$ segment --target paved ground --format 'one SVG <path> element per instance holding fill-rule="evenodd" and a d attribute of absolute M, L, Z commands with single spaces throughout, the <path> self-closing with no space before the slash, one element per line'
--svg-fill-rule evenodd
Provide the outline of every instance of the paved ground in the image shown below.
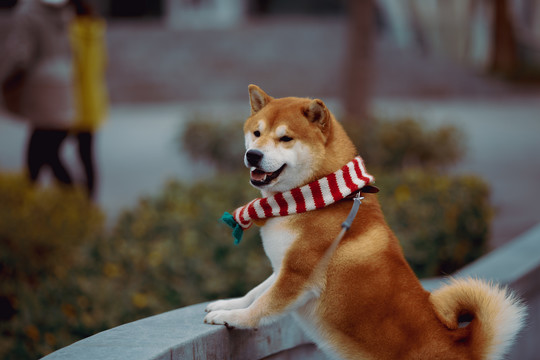
<path fill-rule="evenodd" d="M 340 20 L 295 19 L 253 23 L 229 30 L 188 32 L 165 31 L 157 24 L 134 25 L 129 23 L 111 24 L 109 34 L 109 83 L 113 103 L 109 121 L 97 136 L 97 157 L 100 169 L 99 202 L 113 218 L 123 208 L 133 205 L 139 196 L 157 192 L 165 180 L 172 177 L 189 180 L 215 175 L 212 170 L 192 161 L 179 151 L 175 140 L 185 123 L 196 113 L 212 113 L 216 118 L 230 119 L 229 113 L 242 118 L 248 114 L 247 84 L 256 83 L 275 96 L 317 96 L 330 101 L 335 110 L 339 105 L 341 67 L 343 48 L 344 26 Z M 493 190 L 493 202 L 498 211 L 493 224 L 493 246 L 501 244 L 540 221 L 540 199 L 536 187 L 540 180 L 540 113 L 539 88 L 514 86 L 481 76 L 435 57 L 426 58 L 394 47 L 382 40 L 379 45 L 375 89 L 375 108 L 378 114 L 417 115 L 432 124 L 453 123 L 462 128 L 467 136 L 468 150 L 466 158 L 451 171 L 477 173 L 489 182 Z M 0 114 L 0 171 L 21 171 L 27 134 L 25 125 Z M 67 143 L 63 150 L 66 160 L 72 168 L 77 169 L 73 144 Z"/>
<path fill-rule="evenodd" d="M 113 102 L 157 102 L 216 101 L 245 100 L 247 84 L 254 83 L 271 93 L 280 96 L 298 95 L 325 98 L 338 98 L 342 95 L 343 63 L 347 50 L 345 46 L 346 34 L 344 21 L 339 18 L 272 18 L 248 23 L 227 30 L 165 31 L 159 24 L 147 23 L 135 27 L 130 23 L 111 23 L 108 40 L 110 57 L 109 68 L 109 81 Z M 465 69 L 436 55 L 420 56 L 417 52 L 398 48 L 382 37 L 378 40 L 373 92 L 375 97 L 410 98 L 458 98 L 510 96 L 533 93 L 540 94 L 539 88 L 531 89 L 525 86 L 508 86 L 502 82 Z"/>

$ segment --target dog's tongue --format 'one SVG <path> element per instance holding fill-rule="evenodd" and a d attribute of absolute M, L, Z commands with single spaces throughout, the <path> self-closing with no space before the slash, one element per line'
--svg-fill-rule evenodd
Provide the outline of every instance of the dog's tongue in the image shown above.
<path fill-rule="evenodd" d="M 267 173 L 264 172 L 256 169 L 251 171 L 251 179 L 255 181 L 263 181 L 266 177 Z"/>

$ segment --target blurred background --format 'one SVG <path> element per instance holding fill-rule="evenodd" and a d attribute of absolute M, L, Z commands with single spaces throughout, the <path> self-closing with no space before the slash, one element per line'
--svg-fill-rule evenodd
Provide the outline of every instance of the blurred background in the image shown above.
<path fill-rule="evenodd" d="M 109 109 L 106 121 L 95 133 L 96 195 L 90 202 L 80 188 L 58 187 L 47 168 L 34 186 L 27 181 L 25 160 L 30 123 L 0 110 L 0 357 L 11 359 L 36 358 L 96 332 L 149 315 L 219 297 L 239 296 L 269 275 L 270 267 L 261 249 L 257 231 L 251 230 L 239 246 L 233 246 L 228 229 L 217 221 L 224 211 L 231 211 L 259 194 L 248 185 L 248 173 L 243 167 L 242 121 L 249 115 L 247 86 L 253 82 L 274 97 L 295 96 L 321 98 L 349 131 L 381 189 L 380 197 L 388 222 L 397 233 L 411 266 L 421 278 L 449 274 L 540 222 L 540 203 L 536 189 L 540 175 L 540 0 L 461 0 L 457 1 L 385 0 L 348 1 L 326 0 L 95 0 L 90 2 L 106 22 L 106 80 Z M 76 183 L 84 183 L 84 171 L 79 163 L 74 137 L 68 137 L 61 147 L 61 156 Z M 15 0 L 0 0 L 0 41 L 4 43 L 12 25 Z"/>

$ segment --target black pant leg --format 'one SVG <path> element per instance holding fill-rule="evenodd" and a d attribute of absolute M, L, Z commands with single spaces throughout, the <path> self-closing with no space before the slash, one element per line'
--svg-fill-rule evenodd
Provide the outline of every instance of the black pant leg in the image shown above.
<path fill-rule="evenodd" d="M 29 141 L 27 153 L 27 163 L 30 179 L 33 182 L 37 181 L 42 167 L 48 164 L 51 168 L 54 176 L 59 182 L 71 186 L 72 182 L 71 176 L 61 161 L 59 152 L 62 144 L 68 134 L 68 130 L 34 129 L 33 129 Z"/>
<path fill-rule="evenodd" d="M 63 164 L 60 155 L 60 149 L 63 142 L 68 136 L 68 130 L 47 130 L 49 133 L 49 142 L 46 151 L 50 151 L 48 154 L 48 162 L 52 169 L 54 175 L 58 181 L 64 184 L 69 185 L 73 183 L 72 179 L 69 173 Z"/>
<path fill-rule="evenodd" d="M 28 172 L 31 181 L 33 182 L 37 181 L 41 168 L 47 163 L 46 154 L 42 151 L 46 143 L 46 134 L 43 130 L 37 129 L 33 129 L 30 136 L 28 143 L 26 160 Z"/>
<path fill-rule="evenodd" d="M 93 148 L 94 146 L 94 138 L 92 132 L 79 132 L 77 136 L 79 148 L 79 155 L 85 172 L 86 178 L 86 184 L 89 197 L 92 198 L 94 197 L 95 189 L 95 168 Z"/>

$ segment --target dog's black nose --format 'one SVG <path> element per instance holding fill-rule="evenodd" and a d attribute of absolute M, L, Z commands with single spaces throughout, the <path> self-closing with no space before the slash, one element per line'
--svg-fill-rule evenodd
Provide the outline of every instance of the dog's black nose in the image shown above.
<path fill-rule="evenodd" d="M 247 150 L 246 155 L 247 163 L 251 166 L 255 167 L 259 166 L 260 163 L 264 155 L 261 151 L 257 150 Z"/>

